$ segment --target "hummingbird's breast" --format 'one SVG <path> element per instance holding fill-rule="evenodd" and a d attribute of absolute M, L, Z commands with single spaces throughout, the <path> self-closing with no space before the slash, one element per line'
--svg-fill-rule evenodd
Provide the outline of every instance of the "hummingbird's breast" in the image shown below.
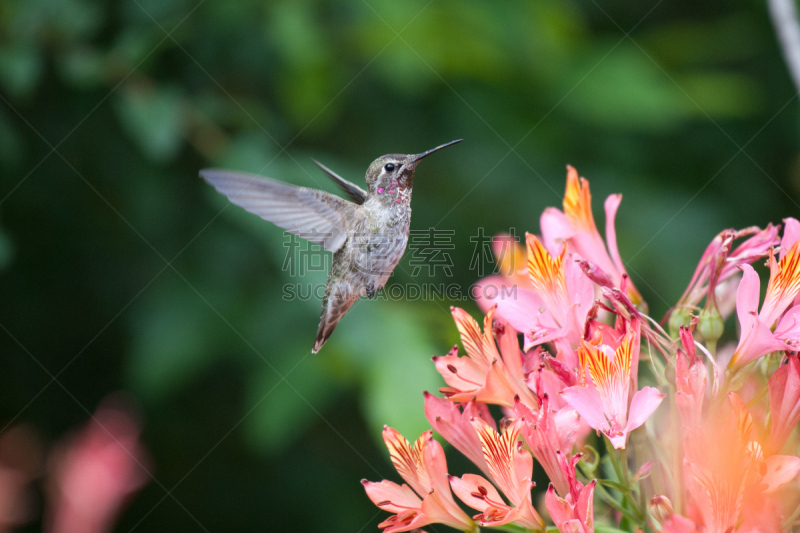
<path fill-rule="evenodd" d="M 410 224 L 410 208 L 406 205 L 398 203 L 388 208 L 380 202 L 367 200 L 364 205 L 363 218 L 353 225 L 348 241 L 350 270 L 358 285 L 373 282 L 377 288 L 382 288 L 403 256 L 408 241 Z"/>

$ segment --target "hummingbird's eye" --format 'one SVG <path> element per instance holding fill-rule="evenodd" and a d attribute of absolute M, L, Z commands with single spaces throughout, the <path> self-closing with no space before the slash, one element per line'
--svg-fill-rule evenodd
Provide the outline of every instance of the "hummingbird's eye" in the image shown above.
<path fill-rule="evenodd" d="M 395 165 L 392 163 L 387 163 L 384 168 L 388 172 L 393 172 L 395 168 Z"/>

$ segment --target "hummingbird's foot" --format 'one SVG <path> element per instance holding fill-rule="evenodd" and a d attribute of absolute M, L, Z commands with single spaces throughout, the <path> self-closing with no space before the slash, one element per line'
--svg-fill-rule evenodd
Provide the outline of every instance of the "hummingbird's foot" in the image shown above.
<path fill-rule="evenodd" d="M 366 289 L 366 294 L 369 299 L 373 299 L 376 293 L 375 285 L 373 281 L 371 281 L 367 284 Z"/>

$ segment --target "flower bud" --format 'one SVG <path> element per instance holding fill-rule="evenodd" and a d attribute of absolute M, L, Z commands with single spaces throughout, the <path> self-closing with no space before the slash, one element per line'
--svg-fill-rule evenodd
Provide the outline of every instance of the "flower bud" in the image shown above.
<path fill-rule="evenodd" d="M 656 495 L 650 500 L 649 509 L 650 513 L 653 518 L 662 524 L 673 515 L 674 511 L 670 500 L 665 495 Z"/>
<path fill-rule="evenodd" d="M 584 445 L 582 452 L 581 463 L 585 471 L 590 473 L 595 471 L 598 466 L 600 462 L 600 454 L 596 449 L 589 445 Z"/>
<path fill-rule="evenodd" d="M 668 323 L 670 336 L 674 339 L 679 339 L 680 326 L 689 326 L 691 318 L 691 313 L 690 309 L 684 308 L 675 308 L 670 315 Z"/>
<path fill-rule="evenodd" d="M 713 308 L 703 310 L 699 316 L 699 321 L 697 326 L 697 330 L 704 339 L 708 342 L 715 342 L 722 336 L 724 329 L 724 323 L 720 314 L 716 307 L 711 307 Z"/>

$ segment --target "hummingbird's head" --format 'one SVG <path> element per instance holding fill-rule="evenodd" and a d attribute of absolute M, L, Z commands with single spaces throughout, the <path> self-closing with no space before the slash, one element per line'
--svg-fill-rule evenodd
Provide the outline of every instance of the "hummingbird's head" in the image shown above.
<path fill-rule="evenodd" d="M 419 161 L 431 154 L 441 149 L 462 141 L 456 140 L 419 154 L 388 154 L 380 157 L 371 163 L 367 171 L 366 178 L 369 193 L 387 197 L 387 201 L 393 197 L 397 197 L 396 201 L 400 202 L 401 193 L 408 193 L 412 189 L 414 172 Z"/>

